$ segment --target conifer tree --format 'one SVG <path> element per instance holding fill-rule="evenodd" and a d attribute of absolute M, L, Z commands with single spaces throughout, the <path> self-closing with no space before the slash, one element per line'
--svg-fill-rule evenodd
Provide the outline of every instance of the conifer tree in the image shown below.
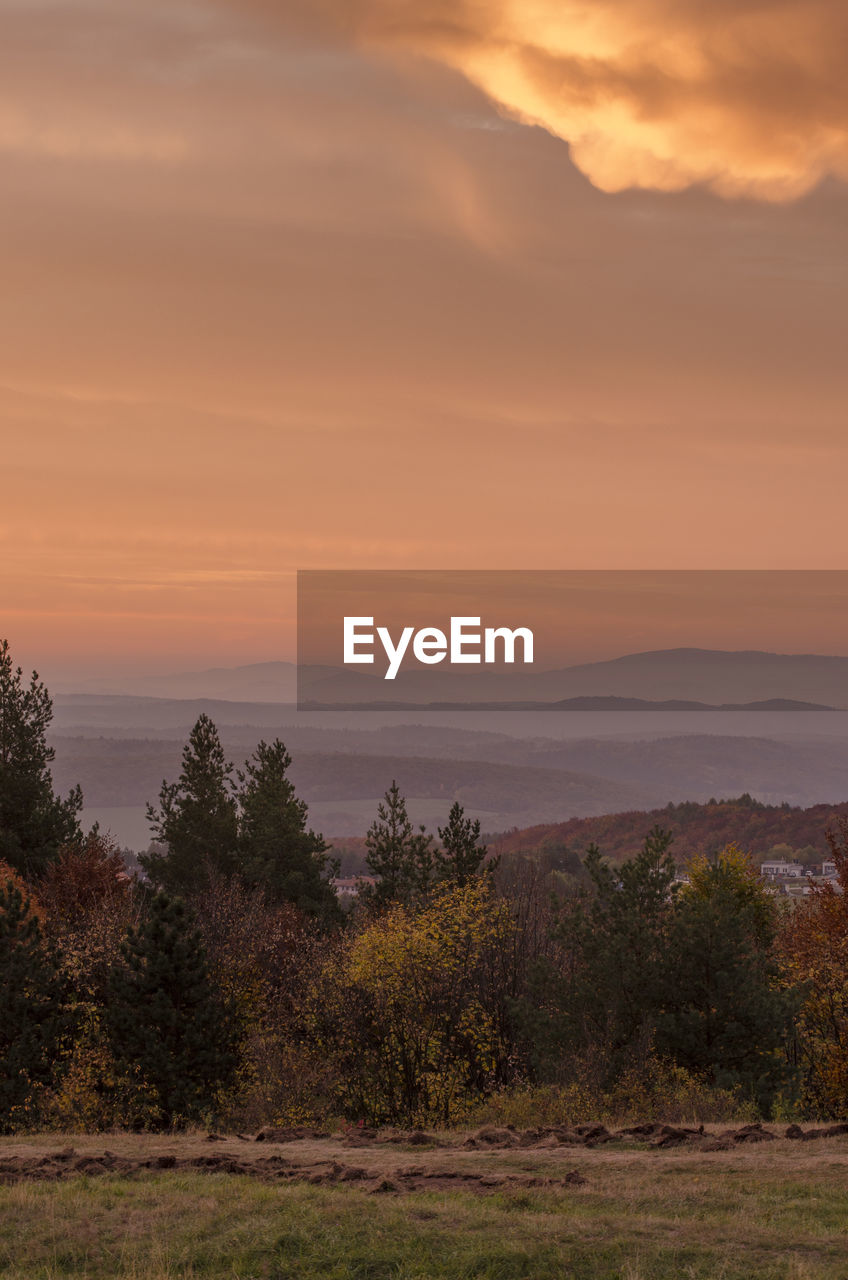
<path fill-rule="evenodd" d="M 722 1087 L 739 1086 L 767 1115 L 776 1091 L 789 1085 L 791 1076 L 783 1050 L 797 995 L 781 981 L 775 949 L 777 914 L 775 903 L 761 884 L 754 868 L 732 845 L 712 863 L 699 859 L 677 900 L 668 936 L 668 961 L 665 969 L 666 991 L 657 1026 L 657 1048 L 680 1065 Z"/>
<path fill-rule="evenodd" d="M 262 741 L 239 775 L 239 844 L 242 876 L 249 883 L 261 886 L 272 900 L 292 903 L 309 915 L 332 916 L 338 913 L 337 898 L 328 878 L 335 866 L 327 857 L 328 846 L 320 835 L 307 828 L 308 809 L 305 802 L 297 798 L 294 786 L 288 776 L 291 758 L 283 743 L 278 738 L 270 745 Z"/>
<path fill-rule="evenodd" d="M 480 843 L 481 828 L 480 819 L 473 820 L 466 818 L 462 806 L 457 801 L 451 807 L 446 827 L 437 829 L 441 845 L 435 852 L 436 878 L 462 887 L 475 877 L 484 863 L 487 853 L 487 847 Z"/>
<path fill-rule="evenodd" d="M 168 892 L 184 893 L 198 887 L 208 867 L 227 875 L 236 869 L 238 840 L 236 803 L 232 778 L 233 767 L 226 760 L 216 727 L 205 713 L 196 722 L 182 756 L 182 770 L 177 783 L 162 782 L 158 809 L 148 804 L 147 814 L 155 840 L 165 847 L 164 852 L 155 851 L 142 856 L 140 862 L 152 880 Z"/>
<path fill-rule="evenodd" d="M 428 891 L 433 881 L 433 863 L 432 838 L 424 833 L 423 825 L 416 833 L 409 819 L 405 800 L 395 780 L 378 807 L 377 816 L 366 836 L 366 862 L 370 872 L 379 879 L 373 895 L 375 903 L 382 905 L 392 902 L 408 902 Z"/>
<path fill-rule="evenodd" d="M 666 988 L 667 938 L 672 906 L 670 891 L 676 868 L 669 853 L 672 835 L 656 827 L 650 831 L 636 857 L 615 868 L 604 862 L 597 846 L 590 846 L 584 864 L 592 886 L 589 901 L 576 903 L 560 925 L 559 936 L 569 958 L 567 983 L 560 993 L 560 1015 L 551 1023 L 550 1036 L 557 1051 L 595 1052 L 606 1064 L 606 1085 L 612 1082 L 650 1040 Z"/>
<path fill-rule="evenodd" d="M 30 878 L 43 872 L 60 847 L 80 837 L 78 817 L 84 800 L 78 786 L 63 801 L 54 794 L 49 766 L 54 757 L 54 750 L 47 745 L 46 733 L 52 719 L 52 702 L 48 692 L 35 671 L 26 684 L 21 667 L 14 669 L 8 642 L 0 639 L 0 859 Z"/>
<path fill-rule="evenodd" d="M 0 1131 L 10 1130 L 33 1094 L 33 1089 L 49 1078 L 54 1049 L 61 1027 L 61 988 L 55 963 L 43 940 L 38 921 L 20 888 L 9 878 L 0 883 Z"/>
<path fill-rule="evenodd" d="M 136 929 L 130 929 L 122 946 L 123 963 L 112 971 L 107 1015 L 110 1040 L 118 1065 L 136 1078 L 152 1101 L 159 1126 L 180 1126 L 214 1111 L 219 1090 L 230 1081 L 235 1067 L 233 1019 L 211 984 L 203 943 L 182 901 L 159 893 L 152 901 L 148 918 Z"/>

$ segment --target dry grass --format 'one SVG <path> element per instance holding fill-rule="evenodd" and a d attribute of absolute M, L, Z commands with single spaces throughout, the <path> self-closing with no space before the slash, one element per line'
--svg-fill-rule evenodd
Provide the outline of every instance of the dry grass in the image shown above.
<path fill-rule="evenodd" d="M 233 1280 L 417 1280 L 603 1280 L 813 1280 L 845 1280 L 848 1270 L 848 1137 L 805 1143 L 782 1141 L 718 1152 L 640 1150 L 636 1148 L 463 1150 L 460 1135 L 444 1136 L 449 1146 L 434 1148 L 377 1144 L 353 1150 L 340 1137 L 270 1146 L 231 1139 L 211 1144 L 201 1134 L 179 1137 L 115 1136 L 0 1140 L 0 1157 L 45 1155 L 70 1140 L 81 1155 L 111 1152 L 129 1158 L 174 1155 L 181 1160 L 214 1152 L 248 1162 L 276 1153 L 300 1168 L 360 1165 L 372 1179 L 367 1184 L 315 1185 L 181 1169 L 0 1186 L 0 1276 L 5 1280 L 57 1280 L 68 1277 L 168 1280 L 221 1276 Z M 503 1179 L 501 1185 L 482 1192 L 446 1177 L 421 1190 L 374 1195 L 373 1186 L 413 1167 L 430 1174 L 462 1173 Z M 586 1180 L 581 1186 L 562 1185 L 563 1174 L 576 1168 Z M 527 1185 L 529 1179 L 550 1179 L 549 1185 Z"/>

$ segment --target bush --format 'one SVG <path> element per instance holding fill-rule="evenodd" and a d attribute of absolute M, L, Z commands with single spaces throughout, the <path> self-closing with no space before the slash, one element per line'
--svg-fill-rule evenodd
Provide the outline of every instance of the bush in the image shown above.
<path fill-rule="evenodd" d="M 501 1091 L 469 1108 L 462 1119 L 469 1127 L 487 1124 L 528 1128 L 596 1122 L 615 1127 L 646 1121 L 673 1124 L 751 1122 L 760 1118 L 754 1104 L 743 1099 L 738 1089 L 719 1089 L 669 1062 L 651 1058 L 647 1071 L 623 1075 L 612 1089 L 600 1093 L 578 1079 L 563 1085 L 523 1085 Z"/>

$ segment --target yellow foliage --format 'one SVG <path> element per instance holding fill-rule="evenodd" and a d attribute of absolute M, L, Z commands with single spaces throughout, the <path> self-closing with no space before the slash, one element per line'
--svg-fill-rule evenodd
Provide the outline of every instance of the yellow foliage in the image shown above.
<path fill-rule="evenodd" d="M 742 890 L 756 885 L 758 881 L 758 872 L 750 854 L 732 842 L 722 850 L 713 861 L 705 853 L 694 854 L 688 865 L 689 884 L 682 887 L 682 894 L 706 898 L 710 896 L 716 881 L 717 873 L 725 880 Z"/>
<path fill-rule="evenodd" d="M 478 881 L 441 891 L 419 909 L 396 905 L 339 946 L 324 965 L 310 999 L 309 1026 L 316 1043 L 336 1065 L 339 1098 L 348 1116 L 376 1123 L 452 1123 L 465 1106 L 469 1095 L 480 1094 L 495 1085 L 506 1050 L 501 1005 L 503 993 L 497 979 L 499 961 L 512 936 L 513 924 L 507 905 L 495 897 L 488 882 Z"/>

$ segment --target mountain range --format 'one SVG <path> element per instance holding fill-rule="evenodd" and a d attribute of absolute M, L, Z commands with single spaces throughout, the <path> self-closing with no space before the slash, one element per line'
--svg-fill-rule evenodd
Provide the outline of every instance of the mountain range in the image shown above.
<path fill-rule="evenodd" d="M 667 709 L 697 709 L 693 704 L 721 707 L 775 702 L 841 708 L 848 706 L 848 658 L 839 656 L 680 648 L 623 655 L 614 659 L 544 671 L 509 668 L 406 668 L 391 682 L 360 668 L 306 667 L 299 672 L 300 701 L 333 705 L 393 703 L 419 707 L 434 703 L 500 703 L 545 704 L 590 698 L 637 700 L 653 704 L 682 703 L 690 706 Z M 71 689 L 66 685 L 57 686 L 60 693 L 109 694 L 176 699 L 212 699 L 232 702 L 290 704 L 298 698 L 298 672 L 293 663 L 268 662 L 237 667 L 146 677 L 91 681 Z M 572 702 L 571 709 L 602 709 L 591 707 Z M 611 702 L 610 709 L 627 709 Z"/>

